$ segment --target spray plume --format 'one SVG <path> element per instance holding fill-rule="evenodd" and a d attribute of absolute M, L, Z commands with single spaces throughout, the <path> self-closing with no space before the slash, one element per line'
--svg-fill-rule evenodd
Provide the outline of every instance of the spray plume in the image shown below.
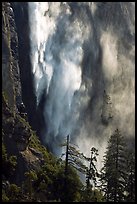
<path fill-rule="evenodd" d="M 132 2 L 29 2 L 30 37 L 31 45 L 31 50 L 32 72 L 34 76 L 34 82 L 37 100 L 37 105 L 39 104 L 43 93 L 46 97 L 43 115 L 45 119 L 46 127 L 42 132 L 42 137 L 45 144 L 50 146 L 52 150 L 55 154 L 60 155 L 61 151 L 59 144 L 64 141 L 67 134 L 70 134 L 71 140 L 78 144 L 82 152 L 89 156 L 91 147 L 94 146 L 99 149 L 100 158 L 101 160 L 109 137 L 114 131 L 118 127 L 127 138 L 134 138 L 135 120 L 135 92 L 134 88 L 135 76 L 134 59 L 135 45 L 134 41 L 135 31 L 135 4 Z"/>

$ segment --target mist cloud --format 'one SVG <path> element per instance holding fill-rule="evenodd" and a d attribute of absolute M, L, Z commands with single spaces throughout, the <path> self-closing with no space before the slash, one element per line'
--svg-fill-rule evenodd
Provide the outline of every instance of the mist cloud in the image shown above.
<path fill-rule="evenodd" d="M 65 139 L 67 134 L 70 134 L 71 140 L 78 144 L 82 152 L 88 155 L 92 146 L 94 146 L 99 149 L 100 159 L 100 167 L 103 154 L 106 147 L 109 136 L 113 133 L 116 128 L 119 128 L 124 136 L 129 138 L 134 138 L 135 120 L 135 94 L 134 90 L 135 78 L 134 57 L 135 53 L 134 36 L 134 4 L 119 2 L 112 3 L 108 1 L 105 5 L 101 2 L 87 2 L 83 3 L 77 2 L 73 5 L 70 1 L 65 3 L 29 2 L 30 16 L 30 24 L 31 54 L 33 67 L 32 71 L 34 75 L 37 100 L 38 105 L 42 94 L 45 93 L 46 98 L 44 112 L 45 121 L 47 127 L 42 132 L 44 142 L 50 146 L 52 150 L 55 154 L 60 155 L 61 151 L 59 144 Z M 107 104 L 104 108 L 104 101 L 107 96 L 110 96 L 111 108 Z M 109 118 L 109 112 L 111 110 L 112 118 Z M 119 11 L 115 16 L 116 9 Z M 106 92 L 106 97 L 104 94 L 104 89 Z M 102 117 L 106 119 L 104 123 Z"/>

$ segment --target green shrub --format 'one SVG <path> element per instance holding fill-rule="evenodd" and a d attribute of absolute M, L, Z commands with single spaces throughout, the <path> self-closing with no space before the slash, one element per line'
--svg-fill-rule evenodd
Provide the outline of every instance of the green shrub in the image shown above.
<path fill-rule="evenodd" d="M 20 201 L 21 192 L 21 188 L 19 187 L 15 184 L 11 184 L 9 188 L 8 197 L 9 195 L 9 201 L 11 202 Z"/>
<path fill-rule="evenodd" d="M 12 155 L 12 156 L 9 157 L 9 163 L 12 168 L 15 168 L 17 164 L 17 157 Z"/>
<path fill-rule="evenodd" d="M 7 162 L 7 155 L 6 148 L 3 142 L 2 145 L 2 162 Z"/>
<path fill-rule="evenodd" d="M 2 188 L 2 202 L 9 202 L 9 199 L 4 190 Z"/>

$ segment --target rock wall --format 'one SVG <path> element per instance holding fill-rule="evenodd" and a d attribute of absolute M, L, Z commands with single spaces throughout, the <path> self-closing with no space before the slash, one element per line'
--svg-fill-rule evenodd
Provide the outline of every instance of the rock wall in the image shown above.
<path fill-rule="evenodd" d="M 21 89 L 20 74 L 18 62 L 19 59 L 18 54 L 18 38 L 16 30 L 16 25 L 14 19 L 14 13 L 12 8 L 11 7 L 10 3 L 6 2 L 3 2 L 2 7 L 2 89 L 4 92 L 8 100 L 10 107 L 11 107 L 15 110 L 16 110 L 18 101 L 19 97 L 22 102 Z"/>
<path fill-rule="evenodd" d="M 24 173 L 32 169 L 40 168 L 42 158 L 35 154 L 29 147 L 30 138 L 33 136 L 33 132 L 27 118 L 26 113 L 22 113 L 21 107 L 19 108 L 22 103 L 22 95 L 25 102 L 28 101 L 31 108 L 31 89 L 32 87 L 31 82 L 29 79 L 29 67 L 28 52 L 29 42 L 23 38 L 22 40 L 16 29 L 20 26 L 16 27 L 14 12 L 12 6 L 10 2 L 3 2 L 2 5 L 2 93 L 3 91 L 2 98 L 2 142 L 4 143 L 8 155 L 15 155 L 17 158 L 17 165 L 16 170 L 14 175 L 10 177 L 10 182 L 20 185 L 24 178 Z M 25 27 L 21 27 L 20 34 L 22 30 L 27 33 L 27 32 Z M 30 112 L 33 111 L 33 105 L 32 108 Z M 26 5 L 25 3 L 22 5 Z M 22 52 L 18 51 L 22 50 Z M 27 105 L 28 111 L 29 109 Z"/>
<path fill-rule="evenodd" d="M 30 49 L 29 34 L 28 13 L 28 6 L 27 2 L 11 2 L 11 5 L 13 9 L 15 17 L 15 21 L 17 29 L 18 41 L 19 62 L 20 72 L 21 81 L 22 91 L 22 98 L 24 105 L 25 103 L 26 110 L 28 114 L 28 119 L 30 123 L 34 128 L 35 129 L 36 124 L 37 126 L 36 119 L 36 115 L 35 100 L 36 102 L 35 95 L 33 89 L 33 79 L 31 71 L 31 66 L 29 53 Z"/>

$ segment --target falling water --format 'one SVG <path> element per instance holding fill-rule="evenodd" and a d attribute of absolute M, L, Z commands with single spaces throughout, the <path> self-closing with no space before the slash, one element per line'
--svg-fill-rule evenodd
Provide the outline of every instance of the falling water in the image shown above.
<path fill-rule="evenodd" d="M 30 39 L 31 43 L 31 54 L 32 71 L 34 78 L 34 84 L 37 100 L 37 106 L 38 106 L 44 94 L 46 99 L 43 113 L 44 115 L 46 127 L 41 132 L 44 143 L 49 146 L 54 153 L 59 155 L 61 151 L 60 145 L 65 139 L 67 134 L 70 134 L 71 140 L 79 145 L 81 151 L 88 155 L 92 146 L 98 148 L 101 156 L 103 155 L 109 136 L 114 132 L 115 128 L 119 128 L 126 137 L 134 138 L 134 128 L 135 97 L 134 88 L 135 76 L 134 59 L 135 45 L 134 41 L 135 31 L 135 6 L 134 2 L 29 2 Z"/>

